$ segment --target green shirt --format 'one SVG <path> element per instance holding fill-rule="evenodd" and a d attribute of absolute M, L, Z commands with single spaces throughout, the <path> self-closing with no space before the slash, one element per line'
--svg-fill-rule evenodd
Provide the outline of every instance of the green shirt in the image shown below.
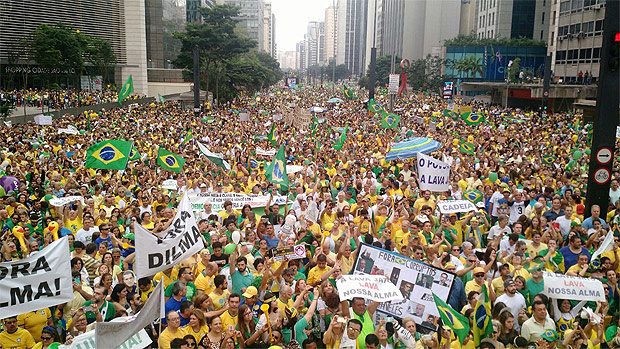
<path fill-rule="evenodd" d="M 542 280 L 539 283 L 535 282 L 533 278 L 526 280 L 526 288 L 529 292 L 530 299 L 528 301 L 528 305 L 532 303 L 532 298 L 536 295 L 542 292 L 544 288 L 544 280 Z"/>
<path fill-rule="evenodd" d="M 105 301 L 100 308 L 99 306 L 99 311 L 101 314 L 104 321 L 109 321 L 115 317 L 116 311 L 114 306 L 112 302 Z M 92 323 L 96 321 L 96 317 L 95 313 L 91 311 L 88 311 L 85 313 L 88 324 Z M 88 301 L 83 304 L 83 306 L 92 306 L 94 302 Z"/>
<path fill-rule="evenodd" d="M 187 300 L 192 300 L 192 299 L 197 293 L 195 284 L 192 282 L 188 282 L 186 285 L 187 292 L 186 296 Z M 169 285 L 165 290 L 164 295 L 169 298 L 173 296 L 173 291 L 172 293 L 173 286 L 174 284 L 178 282 L 179 281 L 175 281 Z"/>

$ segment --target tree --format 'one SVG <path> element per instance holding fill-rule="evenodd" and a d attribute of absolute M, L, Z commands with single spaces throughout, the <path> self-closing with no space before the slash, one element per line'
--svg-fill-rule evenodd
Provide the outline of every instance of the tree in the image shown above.
<path fill-rule="evenodd" d="M 234 18 L 239 15 L 239 8 L 227 5 L 216 5 L 210 8 L 200 8 L 200 13 L 203 19 L 203 23 L 186 23 L 185 32 L 178 32 L 174 34 L 181 42 L 181 51 L 174 64 L 185 69 L 183 74 L 190 75 L 193 69 L 193 47 L 199 47 L 201 71 L 204 75 L 204 82 L 205 90 L 210 91 L 210 76 L 211 66 L 220 62 L 236 58 L 240 55 L 246 53 L 257 45 L 256 41 L 240 35 L 236 29 L 237 22 Z"/>
<path fill-rule="evenodd" d="M 116 62 L 116 58 L 109 41 L 93 36 L 84 36 L 85 41 L 84 56 L 85 61 L 91 63 L 94 68 L 93 75 L 98 74 L 102 75 L 104 81 L 107 81 L 108 74 L 113 66 Z"/>
<path fill-rule="evenodd" d="M 510 83 L 516 83 L 518 78 L 518 74 L 520 70 L 520 58 L 516 57 L 512 62 L 506 71 L 506 77 Z"/>
<path fill-rule="evenodd" d="M 56 72 L 54 75 L 58 77 L 58 68 L 67 69 L 70 75 L 76 76 L 81 73 L 84 62 L 83 53 L 85 49 L 86 40 L 70 28 L 59 22 L 54 26 L 43 24 L 35 29 L 32 39 L 34 51 L 34 60 L 42 67 Z"/>
<path fill-rule="evenodd" d="M 484 73 L 484 65 L 482 61 L 483 57 L 477 57 L 473 55 L 463 57 L 459 60 L 450 62 L 449 64 L 451 67 L 459 72 L 459 77 L 464 78 L 472 78 L 481 77 Z"/>
<path fill-rule="evenodd" d="M 546 46 L 546 42 L 541 40 L 536 40 L 524 37 L 514 38 L 478 38 L 476 34 L 473 33 L 469 35 L 459 34 L 456 38 L 445 40 L 444 42 L 444 46 L 506 46 L 510 47 L 531 46 L 538 46 L 536 47 Z"/>
<path fill-rule="evenodd" d="M 339 65 L 336 65 L 335 70 L 335 77 L 336 81 L 346 79 L 351 75 L 351 73 L 344 63 Z M 329 64 L 327 66 L 324 70 L 325 77 L 326 79 L 331 81 L 332 80 L 332 76 L 334 72 L 334 60 L 330 60 Z"/>
<path fill-rule="evenodd" d="M 383 56 L 377 57 L 376 61 L 375 70 L 375 88 L 379 86 L 386 86 L 389 82 L 389 75 L 391 71 L 392 59 L 392 55 Z M 366 76 L 358 82 L 360 86 L 369 89 L 370 77 L 370 64 L 367 70 Z M 401 60 L 397 55 L 395 59 L 395 70 L 401 69 L 396 66 Z"/>
<path fill-rule="evenodd" d="M 16 108 L 13 104 L 7 101 L 8 102 L 1 103 L 0 106 L 0 120 L 5 121 L 8 116 L 10 116 L 11 112 Z"/>

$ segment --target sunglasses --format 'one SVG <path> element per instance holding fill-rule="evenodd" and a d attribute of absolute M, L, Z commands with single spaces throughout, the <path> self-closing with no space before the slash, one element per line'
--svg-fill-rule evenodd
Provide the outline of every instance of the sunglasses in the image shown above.
<path fill-rule="evenodd" d="M 45 337 L 41 336 L 41 340 L 45 340 L 45 341 L 54 339 L 51 337 Z"/>
<path fill-rule="evenodd" d="M 473 276 L 477 277 L 483 277 L 486 275 L 484 274 L 477 274 Z"/>

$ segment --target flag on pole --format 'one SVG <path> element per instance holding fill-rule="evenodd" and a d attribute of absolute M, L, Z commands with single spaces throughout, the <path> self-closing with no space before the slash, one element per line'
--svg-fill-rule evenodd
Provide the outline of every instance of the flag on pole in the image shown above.
<path fill-rule="evenodd" d="M 342 132 L 338 140 L 332 147 L 334 149 L 338 151 L 340 151 L 346 141 L 347 137 L 348 128 L 348 124 Z"/>
<path fill-rule="evenodd" d="M 400 116 L 395 114 L 389 113 L 382 113 L 381 120 L 381 126 L 384 128 L 397 128 L 401 118 Z"/>
<path fill-rule="evenodd" d="M 368 103 L 368 109 L 370 112 L 379 113 L 384 113 L 385 111 L 382 105 L 377 102 L 373 99 L 370 99 Z"/>
<path fill-rule="evenodd" d="M 122 101 L 125 99 L 134 92 L 133 82 L 132 77 L 132 75 L 130 75 L 120 91 L 118 95 L 118 101 L 122 106 Z"/>
<path fill-rule="evenodd" d="M 137 149 L 134 147 L 132 147 L 129 156 L 129 161 L 137 160 L 141 158 L 141 156 Z"/>
<path fill-rule="evenodd" d="M 481 192 L 477 190 L 468 190 L 463 194 L 463 198 L 475 204 L 476 204 L 482 201 L 483 196 Z"/>
<path fill-rule="evenodd" d="M 92 168 L 118 170 L 124 170 L 129 159 L 132 146 L 132 142 L 117 140 L 108 140 L 97 143 L 91 146 L 87 149 L 86 168 Z"/>
<path fill-rule="evenodd" d="M 610 229 L 604 239 L 600 246 L 592 255 L 590 265 L 595 268 L 599 267 L 601 265 L 599 257 L 602 254 L 613 249 L 614 241 L 614 230 Z"/>
<path fill-rule="evenodd" d="M 158 97 L 156 99 L 157 102 L 160 103 L 165 104 L 165 97 L 158 93 Z"/>
<path fill-rule="evenodd" d="M 482 287 L 482 291 L 477 300 L 474 310 L 474 326 L 473 330 L 474 338 L 474 345 L 478 348 L 480 341 L 488 336 L 492 335 L 493 331 L 491 308 L 491 305 L 489 297 L 487 293 L 487 287 L 485 283 Z"/>
<path fill-rule="evenodd" d="M 271 128 L 270 132 L 267 138 L 270 143 L 275 147 L 277 144 L 277 140 L 276 127 L 275 123 L 274 123 Z"/>
<path fill-rule="evenodd" d="M 472 143 L 468 142 L 462 142 L 460 146 L 460 151 L 463 153 L 471 155 L 474 155 L 474 146 Z"/>
<path fill-rule="evenodd" d="M 447 109 L 446 108 L 443 112 L 443 114 L 444 116 L 452 118 L 454 120 L 458 119 L 459 115 L 457 112 Z"/>
<path fill-rule="evenodd" d="M 231 171 L 231 167 L 229 163 L 225 160 L 222 154 L 218 154 L 210 152 L 203 144 L 197 141 L 196 142 L 200 150 L 207 158 L 209 160 L 218 166 L 221 167 L 227 171 Z"/>
<path fill-rule="evenodd" d="M 169 151 L 161 147 L 158 149 L 157 160 L 157 164 L 163 168 L 163 169 L 172 171 L 177 173 L 181 172 L 181 170 L 186 160 L 180 156 Z"/>
<path fill-rule="evenodd" d="M 265 175 L 268 181 L 275 184 L 279 184 L 283 187 L 289 187 L 289 180 L 287 176 L 286 169 L 286 165 L 285 150 L 284 145 L 281 145 L 277 153 L 271 162 L 266 170 Z"/>
<path fill-rule="evenodd" d="M 469 333 L 470 328 L 468 319 L 455 310 L 433 292 L 434 301 L 444 325 L 448 326 L 449 328 L 453 330 L 455 334 L 458 338 L 460 343 L 463 344 L 465 340 Z"/>
<path fill-rule="evenodd" d="M 480 124 L 484 121 L 484 117 L 482 114 L 478 113 L 467 113 L 463 115 L 463 119 L 467 125 L 471 126 Z"/>

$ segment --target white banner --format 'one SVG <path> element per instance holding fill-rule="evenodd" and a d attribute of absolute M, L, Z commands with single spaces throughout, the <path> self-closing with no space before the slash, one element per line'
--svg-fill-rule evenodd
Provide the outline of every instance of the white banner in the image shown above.
<path fill-rule="evenodd" d="M 204 210 L 204 203 L 211 203 L 213 212 L 218 212 L 224 210 L 223 203 L 228 200 L 231 201 L 233 205 L 233 209 L 241 210 L 245 204 L 249 204 L 252 208 L 265 207 L 269 199 L 269 196 L 254 194 L 246 195 L 248 194 L 230 193 L 201 193 L 189 195 L 193 211 L 200 211 Z M 286 202 L 287 196 L 275 196 L 272 200 L 272 204 L 284 205 Z"/>
<path fill-rule="evenodd" d="M 4 123 L 7 127 L 11 127 L 12 125 L 12 121 L 10 120 L 8 121 L 4 121 Z"/>
<path fill-rule="evenodd" d="M 69 197 L 56 198 L 50 199 L 49 204 L 56 207 L 61 207 L 72 202 L 79 201 L 84 205 L 85 205 L 84 201 L 82 196 L 67 196 Z"/>
<path fill-rule="evenodd" d="M 173 190 L 177 190 L 177 184 L 178 186 L 177 180 L 171 179 L 167 180 L 165 180 L 162 184 L 162 188 L 165 189 Z"/>
<path fill-rule="evenodd" d="M 437 207 L 442 214 L 459 213 L 464 212 L 477 211 L 476 206 L 471 202 L 467 200 L 444 200 L 437 203 Z"/>
<path fill-rule="evenodd" d="M 71 345 L 61 345 L 57 348 L 62 349 L 84 349 L 97 348 L 95 338 L 95 330 L 93 330 L 73 338 Z M 141 329 L 120 346 L 118 346 L 118 349 L 142 349 L 152 344 L 152 341 L 145 330 Z M 126 318 L 122 317 L 121 320 Z"/>
<path fill-rule="evenodd" d="M 163 277 L 161 282 L 159 282 L 138 314 L 130 317 L 126 317 L 115 319 L 110 322 L 97 322 L 95 326 L 96 344 L 93 348 L 117 348 L 133 338 L 134 334 L 138 333 L 154 321 L 164 317 L 164 312 L 165 306 L 164 302 Z M 146 340 L 147 346 L 150 341 Z"/>
<path fill-rule="evenodd" d="M 391 283 L 389 279 L 382 275 L 342 275 L 342 278 L 336 280 L 338 292 L 341 300 L 346 299 L 350 300 L 355 297 L 359 297 L 373 301 L 381 302 L 396 301 L 402 301 L 404 298 L 397 286 Z"/>
<path fill-rule="evenodd" d="M 165 231 L 157 233 L 152 233 L 144 228 L 136 222 L 134 226 L 136 253 L 135 269 L 137 278 L 151 276 L 172 266 L 188 258 L 205 247 L 202 240 L 202 236 L 197 225 L 196 220 L 191 208 L 189 197 L 185 193 L 178 207 L 178 211 L 172 223 Z"/>
<path fill-rule="evenodd" d="M 366 244 L 360 244 L 356 260 L 351 272 L 355 275 L 381 275 L 385 280 L 385 275 L 389 276 L 388 282 L 396 286 L 402 296 L 401 301 L 382 302 L 377 309 L 380 318 L 385 316 L 399 318 L 409 317 L 413 318 L 417 325 L 436 331 L 434 320 L 439 314 L 432 294 L 434 293 L 442 299 L 447 302 L 456 275 L 428 264 Z M 388 284 L 383 284 L 379 290 L 383 290 Z"/>
<path fill-rule="evenodd" d="M 601 281 L 596 279 L 576 277 L 559 274 L 543 272 L 544 286 L 542 293 L 552 298 L 568 299 L 582 301 L 580 300 L 595 301 L 605 301 L 605 295 L 603 285 Z"/>
<path fill-rule="evenodd" d="M 417 166 L 420 190 L 429 190 L 435 192 L 440 192 L 450 190 L 449 178 L 450 172 L 450 165 L 446 163 L 421 153 L 417 153 Z"/>
<path fill-rule="evenodd" d="M 612 250 L 614 242 L 613 230 L 610 229 L 602 243 L 601 243 L 599 248 L 593 253 L 590 260 L 594 261 L 603 253 Z M 600 265 L 600 260 L 599 263 Z"/>
<path fill-rule="evenodd" d="M 73 299 L 73 290 L 71 274 L 70 251 L 66 236 L 46 246 L 43 250 L 32 254 L 23 260 L 10 262 L 0 263 L 0 319 L 68 302 Z"/>
<path fill-rule="evenodd" d="M 80 131 L 69 128 L 59 128 L 58 130 L 58 134 L 62 134 L 64 133 L 72 135 L 78 135 Z"/>
<path fill-rule="evenodd" d="M 40 125 L 52 125 L 52 117 L 53 116 L 40 114 L 35 116 L 34 117 L 35 124 Z"/>
<path fill-rule="evenodd" d="M 274 156 L 276 154 L 277 150 L 275 149 L 266 150 L 261 148 L 262 147 L 257 147 L 256 150 L 256 155 L 270 156 Z"/>

